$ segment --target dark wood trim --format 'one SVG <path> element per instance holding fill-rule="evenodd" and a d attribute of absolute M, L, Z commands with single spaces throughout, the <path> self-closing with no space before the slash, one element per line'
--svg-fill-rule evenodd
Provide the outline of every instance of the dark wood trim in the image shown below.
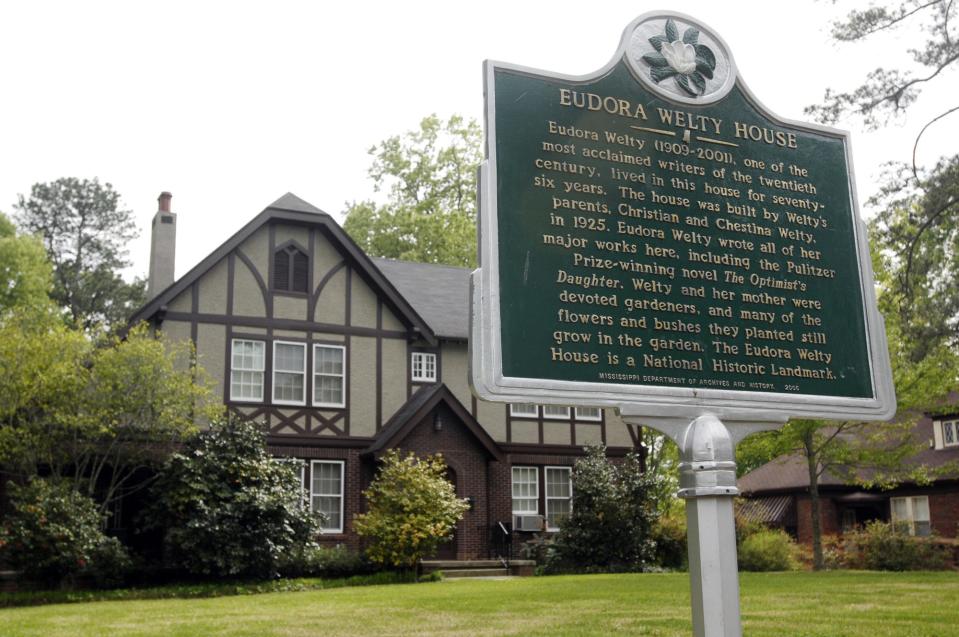
<path fill-rule="evenodd" d="M 521 454 L 533 456 L 540 455 L 566 455 L 581 456 L 585 454 L 584 446 L 543 445 L 528 443 L 501 443 L 500 448 L 505 452 L 509 454 Z M 607 447 L 607 455 L 613 457 L 620 457 L 625 455 L 630 452 L 636 450 L 630 447 Z"/>
<path fill-rule="evenodd" d="M 376 439 L 365 437 L 331 436 L 306 436 L 273 434 L 267 435 L 267 444 L 273 446 L 300 446 L 319 447 L 326 446 L 330 447 L 361 448 L 366 448 Z"/>
<path fill-rule="evenodd" d="M 322 332 L 348 335 L 374 337 L 379 336 L 384 338 L 407 339 L 407 333 L 393 330 L 384 330 L 379 332 L 374 328 L 346 326 L 313 322 L 296 319 L 270 319 L 262 317 L 240 316 L 230 316 L 215 314 L 194 314 L 186 312 L 168 312 L 164 320 L 183 321 L 187 322 L 195 320 L 202 323 L 220 324 L 241 327 L 246 326 L 285 330 L 312 332 Z"/>
<path fill-rule="evenodd" d="M 270 297 L 268 289 L 262 277 L 262 275 L 255 266 L 252 261 L 243 251 L 238 248 L 234 252 L 237 257 L 245 264 L 254 277 L 260 290 L 264 306 L 264 311 L 268 317 L 272 317 L 272 301 Z"/>
<path fill-rule="evenodd" d="M 234 296 L 235 276 L 235 261 L 236 257 L 235 253 L 231 252 L 228 257 L 227 262 L 227 288 L 226 309 L 226 313 L 229 317 L 233 315 Z"/>
<path fill-rule="evenodd" d="M 512 439 L 512 419 L 510 407 L 510 403 L 506 403 L 505 406 L 506 430 L 506 438 L 507 444 L 511 443 Z"/>
<path fill-rule="evenodd" d="M 323 290 L 332 277 L 346 266 L 346 261 L 340 261 L 327 272 L 320 281 L 309 300 L 308 316 L 310 321 L 315 320 L 315 314 L 316 306 Z"/>
<path fill-rule="evenodd" d="M 194 348 L 197 348 L 198 332 L 198 322 L 195 317 L 199 314 L 199 280 L 191 286 L 191 313 L 195 316 L 191 320 L 191 338 Z"/>
<path fill-rule="evenodd" d="M 471 395 L 471 413 L 474 417 L 477 417 L 478 407 L 478 403 L 477 399 L 475 395 Z"/>
<path fill-rule="evenodd" d="M 375 431 L 379 431 L 383 423 L 382 417 L 383 401 L 383 385 L 382 381 L 383 365 L 382 338 L 380 334 L 382 332 L 383 316 L 383 303 L 377 296 L 376 315 L 376 326 L 377 332 L 375 350 L 375 416 L 376 420 Z"/>
<path fill-rule="evenodd" d="M 345 330 L 352 330 L 351 318 L 352 318 L 351 308 L 352 302 L 352 267 L 347 266 L 346 271 L 345 298 L 345 307 L 344 316 Z M 352 356 L 348 355 L 346 359 L 346 403 L 349 408 L 353 403 L 352 363 L 351 365 Z M 345 436 L 350 436 L 352 421 L 350 412 L 347 410 L 344 422 L 344 428 L 343 432 Z M 345 339 L 348 354 L 352 352 L 352 331 L 348 331 Z M 374 429 L 378 428 L 378 423 Z"/>
<path fill-rule="evenodd" d="M 308 232 L 308 249 L 307 253 L 309 262 L 308 265 L 308 275 L 307 296 L 309 300 L 312 300 L 314 291 L 315 278 L 314 274 L 315 270 L 315 258 L 316 254 L 315 227 L 311 226 Z M 313 316 L 308 314 L 307 318 L 312 320 Z M 307 310 L 309 313 L 309 306 Z"/>
<path fill-rule="evenodd" d="M 276 238 L 275 233 L 276 226 L 272 222 L 268 224 L 268 245 L 267 272 L 267 291 L 273 292 L 274 263 L 275 245 Z M 268 294 L 269 302 L 267 316 L 272 318 L 274 316 L 273 309 L 273 302 L 272 294 Z"/>
<path fill-rule="evenodd" d="M 223 396 L 223 404 L 225 405 L 230 401 L 232 382 L 232 349 L 233 331 L 231 326 L 225 326 L 226 337 L 224 351 L 224 363 Z M 266 371 L 264 368 L 264 384 L 265 380 Z M 264 364 L 265 362 L 265 353 L 264 351 Z"/>

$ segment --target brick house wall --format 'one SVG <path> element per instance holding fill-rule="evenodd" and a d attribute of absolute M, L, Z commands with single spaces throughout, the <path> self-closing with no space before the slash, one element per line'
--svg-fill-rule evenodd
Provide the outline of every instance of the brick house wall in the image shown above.
<path fill-rule="evenodd" d="M 812 526 L 811 501 L 808 496 L 797 496 L 797 533 L 799 542 L 808 544 L 812 543 Z M 836 504 L 828 495 L 820 495 L 820 520 L 822 535 L 833 535 L 839 533 L 841 529 Z"/>

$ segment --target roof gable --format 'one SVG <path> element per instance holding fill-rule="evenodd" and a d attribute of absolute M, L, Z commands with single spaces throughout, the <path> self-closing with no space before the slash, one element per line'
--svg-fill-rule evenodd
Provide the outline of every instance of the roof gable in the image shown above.
<path fill-rule="evenodd" d="M 162 291 L 133 314 L 129 322 L 131 325 L 149 319 L 159 312 L 171 301 L 199 279 L 261 227 L 273 221 L 283 221 L 319 227 L 334 247 L 341 251 L 353 265 L 358 273 L 387 303 L 402 321 L 432 344 L 436 344 L 436 337 L 428 324 L 394 285 L 373 263 L 363 250 L 354 242 L 331 216 L 291 193 L 287 193 L 271 204 L 195 266 L 189 272 Z"/>
<path fill-rule="evenodd" d="M 486 431 L 444 384 L 435 384 L 420 388 L 390 419 L 377 435 L 373 443 L 363 453 L 377 455 L 382 451 L 398 446 L 426 416 L 440 404 L 445 404 L 457 417 L 491 458 L 502 460 L 502 453 L 499 447 Z"/>

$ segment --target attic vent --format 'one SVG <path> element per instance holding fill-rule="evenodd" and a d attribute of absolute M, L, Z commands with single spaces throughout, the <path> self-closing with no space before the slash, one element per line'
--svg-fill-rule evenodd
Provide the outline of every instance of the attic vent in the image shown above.
<path fill-rule="evenodd" d="M 166 224 L 172 224 L 173 222 L 173 217 L 168 215 L 165 215 L 161 216 L 161 223 Z"/>
<path fill-rule="evenodd" d="M 275 290 L 307 293 L 308 287 L 309 257 L 301 250 L 293 244 L 281 247 L 274 253 L 273 286 Z"/>

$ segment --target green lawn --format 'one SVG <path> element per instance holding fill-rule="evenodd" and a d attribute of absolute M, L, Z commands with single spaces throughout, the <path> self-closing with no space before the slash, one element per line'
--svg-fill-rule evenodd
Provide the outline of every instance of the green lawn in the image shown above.
<path fill-rule="evenodd" d="M 40 637 L 110 635 L 218 636 L 223 635 L 263 636 L 482 635 L 562 636 L 567 635 L 690 635 L 688 579 L 686 574 L 645 574 L 547 577 L 347 588 L 306 592 L 180 600 L 114 601 L 0 609 L 0 635 Z M 744 631 L 747 636 L 802 637 L 806 636 L 921 637 L 959 636 L 959 573 L 818 573 L 743 574 L 742 587 Z"/>

